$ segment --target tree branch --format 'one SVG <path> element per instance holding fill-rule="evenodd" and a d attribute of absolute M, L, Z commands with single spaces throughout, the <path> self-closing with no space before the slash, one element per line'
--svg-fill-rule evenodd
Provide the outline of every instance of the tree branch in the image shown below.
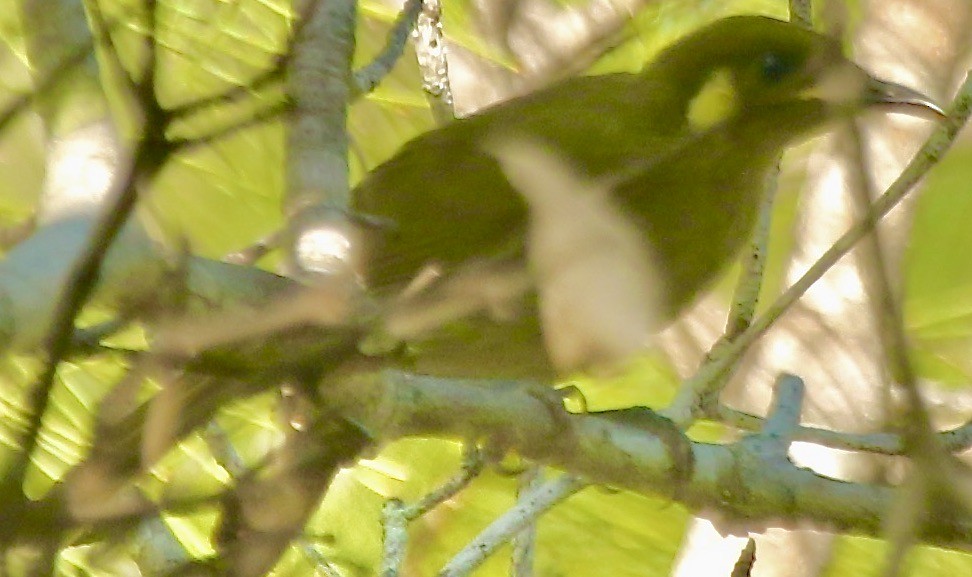
<path fill-rule="evenodd" d="M 527 458 L 571 473 L 592 483 L 626 488 L 635 492 L 672 495 L 676 464 L 667 440 L 638 425 L 637 421 L 612 418 L 612 413 L 569 414 L 559 409 L 559 395 L 548 388 L 512 382 L 441 379 L 391 372 L 363 374 L 358 367 L 349 367 L 343 378 L 331 378 L 319 389 L 325 401 L 346 416 L 360 423 L 381 442 L 408 436 L 434 436 L 452 438 L 478 438 L 512 450 Z M 882 520 L 896 498 L 893 486 L 838 481 L 795 466 L 779 452 L 780 439 L 757 433 L 727 446 L 690 442 L 695 464 L 691 477 L 678 487 L 677 500 L 694 509 L 717 510 L 731 517 L 766 526 L 785 524 L 789 521 L 810 521 L 835 530 L 881 536 Z M 925 517 L 917 533 L 924 542 L 967 550 L 972 532 L 972 517 L 964 512 L 951 517 Z"/>

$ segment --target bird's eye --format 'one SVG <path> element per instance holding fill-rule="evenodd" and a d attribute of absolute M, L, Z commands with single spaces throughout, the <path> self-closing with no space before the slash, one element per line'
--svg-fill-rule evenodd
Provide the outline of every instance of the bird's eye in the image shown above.
<path fill-rule="evenodd" d="M 784 56 L 774 52 L 768 52 L 762 56 L 760 63 L 760 70 L 764 79 L 770 82 L 776 82 L 782 79 L 794 70 L 793 62 Z"/>

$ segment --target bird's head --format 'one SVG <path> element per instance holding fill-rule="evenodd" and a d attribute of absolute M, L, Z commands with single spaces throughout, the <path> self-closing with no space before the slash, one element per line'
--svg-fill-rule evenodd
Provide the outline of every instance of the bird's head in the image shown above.
<path fill-rule="evenodd" d="M 808 128 L 828 119 L 849 116 L 867 107 L 880 104 L 893 105 L 906 112 L 941 115 L 942 111 L 926 97 L 911 89 L 875 79 L 843 55 L 840 45 L 835 39 L 803 28 L 791 23 L 760 16 L 738 16 L 720 20 L 692 34 L 663 52 L 648 71 L 671 80 L 680 92 L 676 95 L 689 128 L 694 131 L 703 131 L 731 119 L 757 118 L 776 123 L 789 119 Z"/>

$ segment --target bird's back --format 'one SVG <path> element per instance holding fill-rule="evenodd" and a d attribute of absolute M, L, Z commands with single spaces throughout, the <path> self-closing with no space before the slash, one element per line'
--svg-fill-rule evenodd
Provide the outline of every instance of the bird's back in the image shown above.
<path fill-rule="evenodd" d="M 549 149 L 579 173 L 593 178 L 614 174 L 650 159 L 679 140 L 677 124 L 654 105 L 664 87 L 652 87 L 650 79 L 634 74 L 616 74 L 570 79 L 551 89 L 503 103 L 410 141 L 396 156 L 370 173 L 354 191 L 352 208 L 359 213 L 386 218 L 394 224 L 381 235 L 381 246 L 374 249 L 368 277 L 372 287 L 383 287 L 407 282 L 429 261 L 449 267 L 483 255 L 519 254 L 528 218 L 527 206 L 520 194 L 508 184 L 495 159 L 484 149 L 485 140 L 523 137 Z"/>

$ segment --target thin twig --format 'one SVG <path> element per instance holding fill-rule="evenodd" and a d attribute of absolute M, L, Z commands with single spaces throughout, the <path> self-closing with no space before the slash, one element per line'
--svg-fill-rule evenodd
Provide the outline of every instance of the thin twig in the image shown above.
<path fill-rule="evenodd" d="M 406 44 L 414 28 L 417 17 L 421 10 L 423 4 L 422 0 L 407 0 L 388 33 L 384 49 L 366 66 L 354 72 L 351 98 L 356 98 L 364 94 L 372 92 L 377 86 L 391 71 L 402 55 Z"/>
<path fill-rule="evenodd" d="M 381 577 L 394 577 L 399 574 L 406 551 L 408 538 L 407 527 L 408 523 L 424 515 L 440 504 L 453 497 L 481 473 L 485 462 L 482 452 L 474 443 L 468 443 L 463 446 L 462 463 L 460 471 L 442 485 L 425 496 L 417 503 L 410 506 L 397 499 L 388 499 L 383 508 L 383 552 L 380 573 Z"/>
<path fill-rule="evenodd" d="M 418 518 L 424 515 L 440 504 L 453 497 L 466 487 L 469 483 L 480 475 L 485 464 L 485 460 L 480 449 L 474 443 L 466 443 L 463 448 L 462 466 L 459 472 L 441 486 L 428 494 L 415 504 L 404 509 L 406 519 L 410 521 Z"/>
<path fill-rule="evenodd" d="M 280 245 L 283 234 L 283 231 L 278 229 L 254 242 L 249 245 L 225 255 L 223 261 L 228 263 L 240 265 L 253 265 L 261 258 Z"/>
<path fill-rule="evenodd" d="M 94 291 L 106 253 L 118 235 L 137 203 L 139 183 L 150 180 L 158 171 L 172 151 L 164 137 L 169 118 L 154 97 L 154 57 L 140 83 L 136 94 L 146 119 L 132 159 L 114 188 L 117 193 L 114 202 L 97 222 L 87 243 L 68 275 L 56 308 L 47 340 L 48 352 L 46 363 L 36 385 L 32 388 L 27 404 L 30 420 L 23 437 L 20 475 L 25 474 L 26 462 L 36 447 L 43 415 L 46 411 L 58 366 L 70 349 L 74 332 L 74 321 L 82 307 Z"/>
<path fill-rule="evenodd" d="M 809 442 L 837 449 L 891 456 L 905 455 L 906 450 L 901 434 L 887 432 L 856 434 L 805 426 L 801 426 L 794 431 L 795 440 Z M 963 452 L 972 448 L 972 420 L 955 428 L 937 433 L 940 442 L 946 451 L 953 453 Z M 747 431 L 759 431 L 764 425 L 764 418 L 725 406 L 719 406 L 717 415 L 719 422 Z"/>
<path fill-rule="evenodd" d="M 757 223 L 741 275 L 733 296 L 733 303 L 730 310 L 724 338 L 733 339 L 750 326 L 754 317 L 764 274 L 769 243 L 774 202 L 778 186 L 779 167 L 770 171 L 766 179 L 765 188 L 759 209 Z"/>
<path fill-rule="evenodd" d="M 575 476 L 565 474 L 542 485 L 520 499 L 518 503 L 493 522 L 449 561 L 439 573 L 439 577 L 458 577 L 468 575 L 502 545 L 510 540 L 526 526 L 552 507 L 587 486 L 587 482 Z"/>
<path fill-rule="evenodd" d="M 423 88 L 429 101 L 433 116 L 438 124 L 445 124 L 454 119 L 455 115 L 452 91 L 449 76 L 447 49 L 442 29 L 441 19 L 442 9 L 440 0 L 423 0 L 422 11 L 418 16 L 413 34 L 417 59 L 423 78 Z"/>
<path fill-rule="evenodd" d="M 407 508 L 401 500 L 392 498 L 386 501 L 382 509 L 382 527 L 383 531 L 382 542 L 382 558 L 379 573 L 380 577 L 397 577 L 400 573 L 407 550 L 408 534 L 407 528 L 408 522 Z"/>
<path fill-rule="evenodd" d="M 718 355 L 707 362 L 683 386 L 674 402 L 664 413 L 676 423 L 691 421 L 692 415 L 702 414 L 704 410 L 697 402 L 714 381 L 733 368 L 742 355 L 812 286 L 839 260 L 873 229 L 874 225 L 901 201 L 947 151 L 972 112 L 972 75 L 968 77 L 950 107 L 948 118 L 939 125 L 898 178 L 871 206 L 868 213 L 843 235 L 794 283 L 747 329 L 737 338 L 720 350 Z"/>
<path fill-rule="evenodd" d="M 512 542 L 513 548 L 510 572 L 511 577 L 531 577 L 534 573 L 534 562 L 537 531 L 537 526 L 534 522 L 529 524 L 514 536 Z M 526 497 L 544 482 L 543 467 L 538 464 L 534 464 L 519 476 L 518 489 L 518 499 Z"/>
<path fill-rule="evenodd" d="M 324 577 L 340 577 L 343 575 L 325 555 L 321 553 L 315 545 L 306 539 L 302 539 L 299 543 L 300 549 L 304 556 L 314 564 L 315 571 Z"/>
<path fill-rule="evenodd" d="M 889 378 L 901 387 L 907 400 L 908 412 L 902 438 L 908 455 L 915 463 L 916 469 L 909 472 L 912 494 L 899 496 L 916 501 L 904 506 L 896 506 L 889 515 L 888 526 L 895 528 L 888 536 L 891 545 L 885 559 L 886 577 L 898 574 L 905 554 L 915 541 L 916 530 L 930 494 L 932 479 L 947 479 L 946 453 L 936 437 L 930 415 L 919 390 L 917 375 L 910 357 L 901 306 L 892 284 L 881 231 L 875 222 L 872 230 L 862 242 L 867 261 L 862 264 L 862 275 L 874 304 L 879 339 L 889 368 Z M 866 211 L 874 186 L 867 168 L 870 164 L 867 157 L 865 143 L 858 123 L 849 123 L 847 127 L 850 156 L 848 166 L 851 173 L 851 190 L 859 210 Z"/>
<path fill-rule="evenodd" d="M 762 287 L 771 230 L 773 208 L 778 186 L 779 160 L 777 166 L 768 173 L 750 248 L 740 277 L 734 292 L 724 334 L 707 352 L 704 363 L 708 363 L 720 357 L 731 342 L 751 326 Z M 702 407 L 707 413 L 718 404 L 719 395 L 729 380 L 730 372 L 728 370 L 714 376 L 703 390 L 694 389 L 695 384 L 690 380 L 683 383 L 679 390 L 680 398 L 689 399 L 689 395 L 694 393 L 699 395 L 691 400 L 690 405 Z M 691 410 L 679 414 L 673 412 L 670 416 L 683 430 L 688 428 L 696 416 Z"/>

